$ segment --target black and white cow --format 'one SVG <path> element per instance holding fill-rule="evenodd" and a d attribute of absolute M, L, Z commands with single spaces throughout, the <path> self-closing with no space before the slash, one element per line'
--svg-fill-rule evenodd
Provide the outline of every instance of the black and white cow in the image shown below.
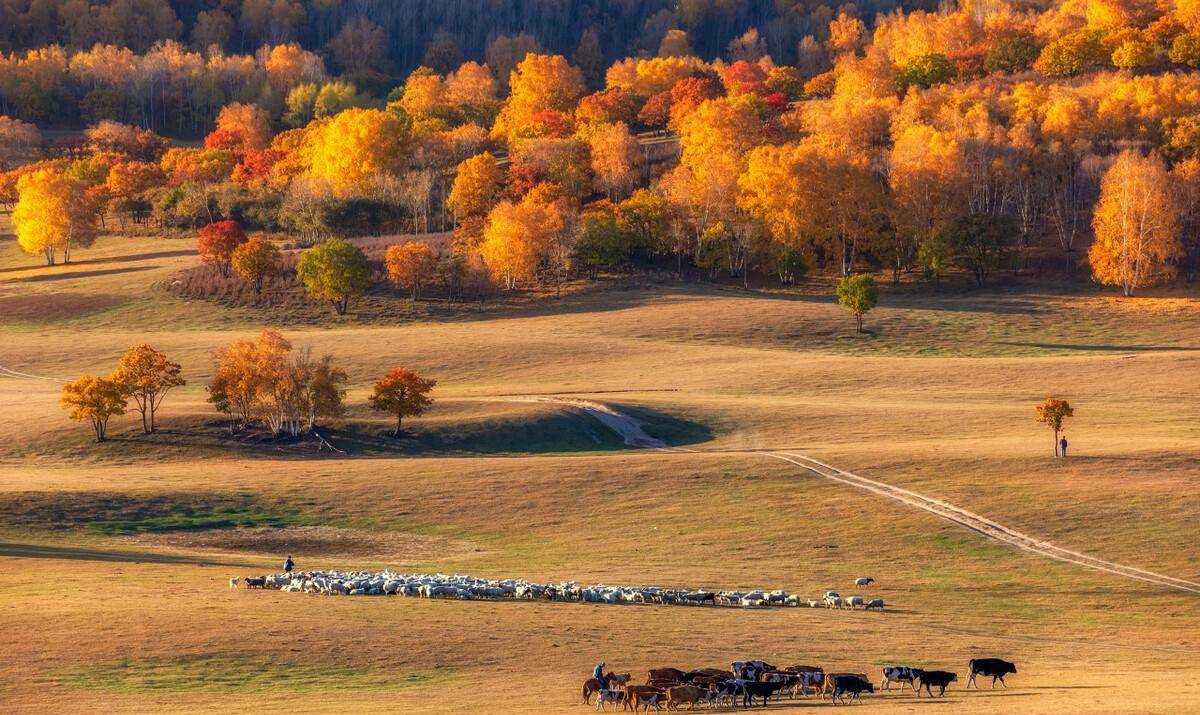
<path fill-rule="evenodd" d="M 883 678 L 881 685 L 881 690 L 890 690 L 891 682 L 907 683 L 915 691 L 917 686 L 915 682 L 922 672 L 921 669 L 915 668 L 908 666 L 885 666 L 883 669 Z"/>

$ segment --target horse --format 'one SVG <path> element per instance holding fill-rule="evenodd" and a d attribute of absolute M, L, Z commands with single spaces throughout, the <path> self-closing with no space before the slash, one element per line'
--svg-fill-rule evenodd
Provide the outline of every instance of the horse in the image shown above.
<path fill-rule="evenodd" d="M 610 673 L 605 674 L 604 680 L 592 677 L 587 679 L 583 685 L 582 692 L 582 697 L 584 704 L 590 705 L 590 698 L 600 690 L 605 689 L 605 681 L 607 681 L 609 689 L 614 686 L 621 687 L 628 683 L 631 678 L 631 674 L 627 673 L 623 674 Z"/>

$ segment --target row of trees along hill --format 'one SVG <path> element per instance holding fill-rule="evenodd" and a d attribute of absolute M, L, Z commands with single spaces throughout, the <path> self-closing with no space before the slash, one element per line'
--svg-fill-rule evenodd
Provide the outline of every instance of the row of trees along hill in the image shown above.
<path fill-rule="evenodd" d="M 220 109 L 202 147 L 173 147 L 152 131 L 109 121 L 96 124 L 76 146 L 48 146 L 30 139 L 39 130 L 20 120 L 4 120 L 2 198 L 16 205 L 17 239 L 34 254 L 86 244 L 108 220 L 190 228 L 229 219 L 252 230 L 288 231 L 310 242 L 338 235 L 455 229 L 454 255 L 484 267 L 497 286 L 558 285 L 569 275 L 647 267 L 746 281 L 754 274 L 790 283 L 806 271 L 918 273 L 935 283 L 956 268 L 983 284 L 999 271 L 1028 269 L 1054 281 L 1086 259 L 1095 278 L 1129 292 L 1177 274 L 1193 280 L 1200 264 L 1200 119 L 1200 14 L 1185 3 L 1162 7 L 1095 0 L 1056 3 L 1039 12 L 998 4 L 859 17 L 851 8 L 821 25 L 797 56 L 748 37 L 720 60 L 688 53 L 686 43 L 665 43 L 655 55 L 616 60 L 603 73 L 603 89 L 593 90 L 579 58 L 517 49 L 518 62 L 418 68 L 384 100 L 330 90 L 348 100 L 306 110 L 308 99 L 325 96 L 324 75 L 305 72 L 322 58 L 298 46 L 245 59 L 241 66 L 281 67 L 280 103 L 244 96 Z"/>
<path fill-rule="evenodd" d="M 502 78 L 528 52 L 556 53 L 572 58 L 593 85 L 600 86 L 605 66 L 624 57 L 670 53 L 754 59 L 766 51 L 782 62 L 812 62 L 824 43 L 835 6 L 785 1 L 650 0 L 617 3 L 600 0 L 572 0 L 532 4 L 515 0 L 411 0 L 393 3 L 346 0 L 314 2 L 306 0 L 227 0 L 221 3 L 174 0 L 77 0 L 70 2 L 4 1 L 0 3 L 0 52 L 30 80 L 0 85 L 9 112 L 30 119 L 124 110 L 140 101 L 145 112 L 152 96 L 202 109 L 214 99 L 236 100 L 236 91 L 256 92 L 262 83 L 247 60 L 273 48 L 293 45 L 322 60 L 322 67 L 368 87 L 388 87 L 422 64 L 445 73 L 465 60 L 489 63 Z M 865 18 L 903 6 L 893 0 L 874 0 L 857 4 Z M 932 3 L 911 2 L 902 7 L 934 7 Z M 69 73 L 81 79 L 64 83 L 59 77 Z M 279 87 L 270 90 L 280 100 Z"/>
<path fill-rule="evenodd" d="M 313 430 L 320 419 L 336 419 L 344 416 L 347 376 L 328 354 L 318 359 L 307 348 L 295 349 L 280 333 L 267 329 L 255 338 L 238 340 L 216 351 L 214 375 L 207 386 L 210 401 L 221 412 L 234 418 L 234 429 L 264 428 L 273 436 L 297 437 Z M 96 441 L 105 441 L 110 418 L 125 414 L 131 398 L 141 416 L 143 431 L 148 434 L 156 430 L 155 417 L 168 391 L 185 384 L 180 365 L 146 344 L 132 346 L 109 377 L 85 375 L 64 385 L 61 400 L 71 419 L 91 423 Z M 437 383 L 404 368 L 393 368 L 376 382 L 368 400 L 371 407 L 395 419 L 394 435 L 400 436 L 403 417 L 418 416 L 433 403 L 430 393 Z"/>

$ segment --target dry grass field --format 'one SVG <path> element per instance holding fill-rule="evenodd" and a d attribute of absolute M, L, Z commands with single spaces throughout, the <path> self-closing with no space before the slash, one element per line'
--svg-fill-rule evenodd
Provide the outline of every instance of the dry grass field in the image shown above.
<path fill-rule="evenodd" d="M 189 239 L 104 238 L 70 265 L 46 268 L 21 254 L 0 223 L 0 366 L 29 376 L 0 376 L 0 702 L 3 712 L 289 711 L 583 712 L 578 687 L 597 660 L 641 678 L 648 667 L 724 665 L 745 656 L 871 673 L 892 662 L 957 670 L 961 681 L 938 703 L 894 691 L 855 707 L 866 712 L 1069 713 L 1195 712 L 1200 709 L 1200 597 L 1054 561 L 1008 547 L 917 509 L 818 477 L 763 453 L 788 449 L 947 501 L 1067 548 L 1194 581 L 1200 579 L 1200 300 L 1182 297 L 1045 294 L 1014 289 L 931 296 L 886 293 L 864 336 L 817 288 L 790 294 L 651 284 L 388 322 L 351 316 L 316 326 L 281 315 L 169 298 L 161 283 L 196 261 Z M 765 610 L 349 598 L 227 589 L 229 576 L 273 570 L 288 552 L 302 567 L 377 567 L 594 582 L 854 592 L 853 578 L 870 574 L 889 611 Z M 333 431 L 345 454 L 230 442 L 204 394 L 213 348 L 268 325 L 279 327 L 291 341 L 333 354 L 351 375 L 351 425 Z M 58 403 L 58 378 L 108 370 L 127 345 L 147 340 L 182 363 L 189 384 L 167 397 L 162 434 L 144 438 L 129 417 L 114 419 L 111 442 L 93 446 L 85 425 L 68 422 Z M 437 404 L 399 444 L 378 437 L 387 424 L 363 406 L 371 380 L 395 364 L 438 377 Z M 630 449 L 593 419 L 560 405 L 513 401 L 515 395 L 579 395 L 620 408 L 677 450 Z M 1052 390 L 1075 404 L 1069 461 L 1053 460 L 1049 430 L 1033 422 L 1033 405 Z M 992 655 L 1019 663 L 1008 690 L 963 691 L 968 658 Z M 797 712 L 834 706 L 810 698 L 770 709 Z"/>

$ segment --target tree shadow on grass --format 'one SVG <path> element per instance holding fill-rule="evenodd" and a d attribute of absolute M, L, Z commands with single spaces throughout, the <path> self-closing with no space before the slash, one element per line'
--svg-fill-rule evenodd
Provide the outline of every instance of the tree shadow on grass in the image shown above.
<path fill-rule="evenodd" d="M 70 267 L 75 266 L 100 265 L 114 263 L 148 260 L 159 258 L 171 258 L 192 255 L 196 255 L 196 250 L 170 250 L 149 252 L 74 260 L 64 266 Z M 36 264 L 12 266 L 0 268 L 0 273 L 8 273 L 34 270 L 48 267 L 41 263 Z M 4 236 L 0 234 L 0 241 Z"/>
<path fill-rule="evenodd" d="M 52 546 L 37 544 L 0 542 L 0 557 L 134 563 L 186 564 L 204 566 L 243 566 L 243 563 L 205 557 L 200 555 L 179 555 L 142 551 L 105 550 L 68 546 Z"/>
<path fill-rule="evenodd" d="M 34 283 L 60 281 L 65 280 L 132 273 L 150 270 L 157 266 L 126 266 L 128 267 L 83 271 L 59 272 L 7 279 L 12 283 Z"/>
<path fill-rule="evenodd" d="M 1150 352 L 1173 351 L 1200 351 L 1200 347 L 1196 346 L 1168 345 L 1153 345 L 1137 344 L 1129 345 L 1107 344 L 1083 344 L 1040 342 L 1008 341 L 1000 341 L 995 344 L 1016 347 L 1029 347 L 1050 350 L 1064 350 L 1102 352 Z"/>
<path fill-rule="evenodd" d="M 708 442 L 713 439 L 713 433 L 707 425 L 640 405 L 610 403 L 614 408 L 638 421 L 647 434 L 664 442 L 668 447 L 687 446 Z"/>
<path fill-rule="evenodd" d="M 387 420 L 349 419 L 335 426 L 320 426 L 317 435 L 304 435 L 298 438 L 274 437 L 262 429 L 231 431 L 229 420 L 199 419 L 195 416 L 164 419 L 157 432 L 147 435 L 135 424 L 112 428 L 105 443 L 92 443 L 87 432 L 77 427 L 64 430 L 41 444 L 22 447 L 14 456 L 28 457 L 48 454 L 72 460 L 130 464 L 171 459 L 189 459 L 235 455 L 245 458 L 292 459 L 506 456 L 565 454 L 589 454 L 629 450 L 620 436 L 581 410 L 565 405 L 546 404 L 529 411 L 492 416 L 446 420 L 419 420 L 406 425 L 400 437 L 393 436 L 394 425 Z M 673 447 L 709 441 L 713 435 L 705 426 L 646 407 L 618 405 L 643 424 L 648 433 Z"/>

